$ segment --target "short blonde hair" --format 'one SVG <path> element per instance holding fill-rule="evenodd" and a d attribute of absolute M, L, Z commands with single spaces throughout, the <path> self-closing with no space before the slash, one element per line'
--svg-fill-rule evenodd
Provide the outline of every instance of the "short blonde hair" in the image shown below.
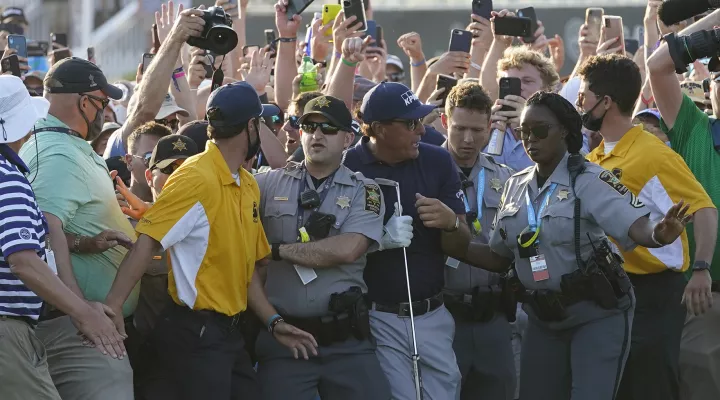
<path fill-rule="evenodd" d="M 555 88 L 559 81 L 559 76 L 551 59 L 536 51 L 517 46 L 508 48 L 504 53 L 502 58 L 498 61 L 497 72 L 505 72 L 513 68 L 520 69 L 526 65 L 530 65 L 534 67 L 539 71 L 544 84 L 545 89 L 551 90 Z"/>

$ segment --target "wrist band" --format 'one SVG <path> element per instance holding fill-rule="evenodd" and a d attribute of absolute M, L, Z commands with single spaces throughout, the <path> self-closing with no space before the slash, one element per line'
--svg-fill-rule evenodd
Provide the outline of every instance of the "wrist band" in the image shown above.
<path fill-rule="evenodd" d="M 284 322 L 284 319 L 280 316 L 278 314 L 278 316 L 274 318 L 268 327 L 268 330 L 271 335 L 274 335 L 274 332 L 275 328 L 279 323 Z"/>
<path fill-rule="evenodd" d="M 350 67 L 356 67 L 358 63 L 352 63 L 346 60 L 345 58 L 341 58 L 342 63 Z"/>
<path fill-rule="evenodd" d="M 411 66 L 414 67 L 419 67 L 425 64 L 426 62 L 426 60 L 424 59 L 416 63 L 412 63 L 411 61 Z"/>
<path fill-rule="evenodd" d="M 297 41 L 297 37 L 282 37 L 275 40 L 278 42 L 289 43 Z"/>
<path fill-rule="evenodd" d="M 276 318 L 280 318 L 282 317 L 278 314 L 273 314 L 268 320 L 266 324 L 266 326 L 269 330 L 273 322 Z"/>
<path fill-rule="evenodd" d="M 336 50 L 335 54 L 335 58 L 342 58 L 342 54 L 341 52 L 337 52 Z"/>
<path fill-rule="evenodd" d="M 184 71 L 184 70 L 183 66 L 180 66 L 180 67 L 176 69 L 173 71 L 173 75 L 177 74 L 185 72 Z"/>
<path fill-rule="evenodd" d="M 662 247 L 665 245 L 661 243 L 656 239 L 654 229 L 651 236 L 652 241 L 657 245 L 657 246 Z"/>
<path fill-rule="evenodd" d="M 177 79 L 182 78 L 186 76 L 184 71 L 181 71 L 173 74 L 173 79 Z"/>
<path fill-rule="evenodd" d="M 79 253 L 80 251 L 81 239 L 81 235 L 76 235 L 73 244 L 73 253 Z"/>
<path fill-rule="evenodd" d="M 482 69 L 481 65 L 478 64 L 474 62 L 471 62 L 471 67 L 479 71 L 483 70 Z"/>

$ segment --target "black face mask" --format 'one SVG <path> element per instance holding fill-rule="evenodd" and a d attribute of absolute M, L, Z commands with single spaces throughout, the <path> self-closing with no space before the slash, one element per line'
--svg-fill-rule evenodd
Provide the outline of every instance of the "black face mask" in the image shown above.
<path fill-rule="evenodd" d="M 261 142 L 259 132 L 259 122 L 256 118 L 253 122 L 257 135 L 257 140 L 253 144 L 250 137 L 251 137 L 248 123 L 248 127 L 247 132 L 248 142 L 248 149 L 246 157 L 246 162 L 250 160 L 257 155 L 259 151 L 261 146 Z"/>
<path fill-rule="evenodd" d="M 595 132 L 599 132 L 602 126 L 603 121 L 607 111 L 606 109 L 601 117 L 593 117 L 592 112 L 603 102 L 600 100 L 588 111 L 581 115 L 582 123 L 583 127 L 591 131 Z"/>
<path fill-rule="evenodd" d="M 83 118 L 87 124 L 88 130 L 85 140 L 91 141 L 98 137 L 102 132 L 104 121 L 104 114 L 103 110 L 97 107 L 93 102 L 89 100 L 90 103 L 96 108 L 97 112 L 95 117 L 92 123 L 88 119 L 81 107 L 82 95 L 78 101 L 78 107 Z"/>

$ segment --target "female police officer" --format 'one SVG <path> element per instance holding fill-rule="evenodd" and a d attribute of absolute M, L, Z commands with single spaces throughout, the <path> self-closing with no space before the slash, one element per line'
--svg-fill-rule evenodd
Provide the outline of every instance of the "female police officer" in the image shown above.
<path fill-rule="evenodd" d="M 520 281 L 529 323 L 523 343 L 521 366 L 520 398 L 531 400 L 612 400 L 629 350 L 629 337 L 634 309 L 634 295 L 617 257 L 612 255 L 606 241 L 606 231 L 622 248 L 631 248 L 637 244 L 647 247 L 659 247 L 671 243 L 680 235 L 689 219 L 682 202 L 673 206 L 659 223 L 650 222 L 647 208 L 610 173 L 585 160 L 578 154 L 582 144 L 581 118 L 570 103 L 555 93 L 538 92 L 528 100 L 518 130 L 528 155 L 537 165 L 516 174 L 507 181 L 489 245 L 471 243 L 465 259 L 472 265 L 494 271 L 506 271 L 513 261 Z"/>

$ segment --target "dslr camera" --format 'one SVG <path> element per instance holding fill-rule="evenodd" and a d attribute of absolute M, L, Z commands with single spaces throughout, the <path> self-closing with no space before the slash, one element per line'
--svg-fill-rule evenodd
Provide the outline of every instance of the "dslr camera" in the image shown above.
<path fill-rule="evenodd" d="M 204 29 L 199 37 L 191 37 L 186 41 L 189 45 L 213 52 L 218 55 L 224 55 L 230 52 L 237 46 L 238 40 L 237 34 L 232 28 L 232 18 L 220 7 L 215 6 L 203 11 L 202 17 L 205 22 Z"/>
<path fill-rule="evenodd" d="M 679 36 L 673 33 L 667 35 L 663 38 L 667 42 L 670 55 L 675 65 L 676 73 L 681 74 L 687 72 L 687 65 L 692 63 L 696 60 L 709 57 L 710 61 L 707 68 L 712 72 L 720 71 L 720 60 L 718 57 L 720 54 L 720 29 L 711 29 L 713 30 L 695 32 L 689 35 Z"/>

